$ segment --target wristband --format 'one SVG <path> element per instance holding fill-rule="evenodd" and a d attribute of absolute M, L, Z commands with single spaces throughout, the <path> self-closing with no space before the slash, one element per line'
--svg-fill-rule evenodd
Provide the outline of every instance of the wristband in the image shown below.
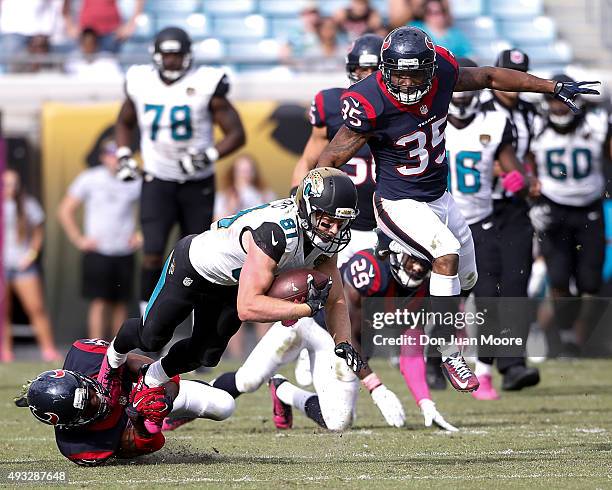
<path fill-rule="evenodd" d="M 206 156 L 209 160 L 212 163 L 216 162 L 219 158 L 219 151 L 214 147 L 208 147 L 204 152 Z"/>
<path fill-rule="evenodd" d="M 370 393 L 376 388 L 382 385 L 383 384 L 380 380 L 376 373 L 373 372 L 361 380 L 361 382 L 364 386 Z"/>
<path fill-rule="evenodd" d="M 130 148 L 126 146 L 122 146 L 117 149 L 115 154 L 118 159 L 120 159 L 126 157 L 130 157 L 132 156 L 132 152 Z"/>

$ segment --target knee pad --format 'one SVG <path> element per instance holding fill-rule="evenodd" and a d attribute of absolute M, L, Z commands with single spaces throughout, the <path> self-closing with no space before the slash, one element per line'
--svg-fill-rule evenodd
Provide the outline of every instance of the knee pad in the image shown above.
<path fill-rule="evenodd" d="M 353 420 L 353 412 L 352 407 L 343 407 L 340 409 L 335 410 L 328 413 L 322 412 L 323 418 L 328 429 L 332 431 L 342 431 L 347 429 L 351 427 Z"/>
<path fill-rule="evenodd" d="M 235 400 L 230 394 L 220 389 L 216 389 L 214 394 L 211 398 L 211 402 L 207 418 L 217 421 L 221 421 L 230 417 L 235 412 Z"/>
<path fill-rule="evenodd" d="M 236 373 L 235 378 L 236 388 L 242 393 L 250 393 L 256 391 L 267 379 L 267 373 L 265 373 L 260 370 L 254 370 L 244 366 L 242 366 Z"/>

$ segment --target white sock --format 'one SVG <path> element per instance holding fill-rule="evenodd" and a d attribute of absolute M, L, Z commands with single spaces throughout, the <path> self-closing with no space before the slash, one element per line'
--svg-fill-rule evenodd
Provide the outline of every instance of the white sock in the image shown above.
<path fill-rule="evenodd" d="M 114 347 L 114 338 L 108 348 L 106 353 L 108 361 L 110 367 L 115 369 L 119 367 L 127 361 L 128 354 L 122 354 L 117 352 Z"/>
<path fill-rule="evenodd" d="M 139 304 L 139 308 L 141 317 L 145 317 L 144 316 L 148 303 L 147 301 L 140 301 Z"/>
<path fill-rule="evenodd" d="M 145 376 L 145 384 L 149 387 L 155 387 L 160 386 L 170 381 L 169 377 L 164 370 L 161 364 L 160 359 L 151 364 L 148 369 Z"/>
<path fill-rule="evenodd" d="M 484 362 L 477 360 L 475 365 L 475 369 L 474 374 L 478 377 L 486 375 L 490 376 L 492 372 L 492 365 L 484 363 Z"/>
<path fill-rule="evenodd" d="M 461 291 L 461 285 L 457 274 L 452 276 L 444 275 L 433 272 L 431 272 L 430 283 L 429 287 L 431 296 L 439 296 L 446 297 L 459 295 Z"/>
<path fill-rule="evenodd" d="M 276 393 L 278 397 L 282 402 L 292 406 L 305 413 L 305 404 L 308 399 L 315 394 L 292 385 L 289 381 L 285 381 L 277 388 Z"/>

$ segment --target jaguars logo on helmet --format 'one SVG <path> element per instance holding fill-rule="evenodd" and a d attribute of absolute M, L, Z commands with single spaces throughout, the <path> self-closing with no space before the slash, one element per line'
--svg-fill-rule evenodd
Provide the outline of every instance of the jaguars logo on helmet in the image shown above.
<path fill-rule="evenodd" d="M 351 179 L 344 172 L 328 166 L 311 170 L 302 181 L 298 187 L 295 198 L 298 208 L 298 214 L 300 225 L 315 247 L 327 253 L 336 253 L 346 247 L 350 240 L 350 225 L 358 215 L 357 202 L 357 191 Z M 343 221 L 337 234 L 332 239 L 318 228 L 324 215 Z"/>
<path fill-rule="evenodd" d="M 431 89 L 436 66 L 436 56 L 435 45 L 429 36 L 423 31 L 415 27 L 406 26 L 397 28 L 387 35 L 382 46 L 380 67 L 385 85 L 390 94 L 402 104 L 414 104 L 421 100 Z M 411 79 L 410 85 L 403 85 L 401 81 L 405 76 Z"/>

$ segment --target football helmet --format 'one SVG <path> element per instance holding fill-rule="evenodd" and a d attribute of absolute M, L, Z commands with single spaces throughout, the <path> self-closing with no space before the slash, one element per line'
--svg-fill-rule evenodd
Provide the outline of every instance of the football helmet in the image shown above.
<path fill-rule="evenodd" d="M 108 394 L 99 382 L 78 372 L 60 369 L 42 372 L 29 386 L 26 397 L 28 405 L 32 413 L 39 421 L 62 429 L 83 426 L 104 417 L 109 411 Z M 97 408 L 93 409 L 94 405 L 90 403 L 92 396 L 97 396 L 99 401 Z"/>
<path fill-rule="evenodd" d="M 546 116 L 551 127 L 555 130 L 562 133 L 568 132 L 577 126 L 584 116 L 584 105 L 583 101 L 579 96 L 574 99 L 574 103 L 579 111 L 575 113 L 563 103 L 553 102 L 554 97 L 551 93 L 544 96 L 543 106 Z M 572 83 L 576 81 L 564 74 L 556 74 L 551 79 L 559 82 Z"/>
<path fill-rule="evenodd" d="M 346 56 L 345 60 L 347 75 L 352 84 L 359 81 L 362 78 L 355 72 L 357 68 L 369 68 L 378 69 L 380 61 L 380 53 L 383 41 L 383 37 L 373 34 L 366 34 L 356 39 L 351 46 L 349 51 Z"/>
<path fill-rule="evenodd" d="M 390 94 L 401 103 L 408 105 L 418 103 L 431 89 L 436 66 L 436 56 L 435 45 L 429 36 L 419 28 L 407 26 L 397 28 L 387 35 L 382 45 L 380 67 L 385 85 Z"/>
<path fill-rule="evenodd" d="M 415 288 L 421 285 L 431 269 L 431 263 L 413 256 L 405 250 L 396 242 L 392 241 L 389 245 L 389 257 L 391 273 L 394 279 L 404 287 L 409 288 Z"/>
<path fill-rule="evenodd" d="M 454 92 L 448 110 L 449 115 L 461 120 L 465 120 L 470 118 L 479 111 L 480 107 L 480 91 L 475 91 Z M 475 67 L 479 66 L 475 62 L 468 58 L 460 58 L 457 60 L 460 67 Z"/>
<path fill-rule="evenodd" d="M 191 41 L 190 37 L 183 29 L 176 27 L 167 27 L 159 32 L 155 38 L 153 48 L 153 61 L 158 70 L 163 78 L 172 82 L 177 80 L 183 76 L 191 66 L 192 62 Z M 177 53 L 183 56 L 180 66 L 165 67 L 163 58 L 163 54 Z"/>
<path fill-rule="evenodd" d="M 295 198 L 298 209 L 299 224 L 315 247 L 327 253 L 337 253 L 348 245 L 351 236 L 350 229 L 351 224 L 358 215 L 357 200 L 357 193 L 354 183 L 343 171 L 330 167 L 322 167 L 311 170 L 304 178 L 298 187 Z M 325 216 L 342 221 L 338 231 L 332 238 L 321 229 L 321 220 Z"/>

